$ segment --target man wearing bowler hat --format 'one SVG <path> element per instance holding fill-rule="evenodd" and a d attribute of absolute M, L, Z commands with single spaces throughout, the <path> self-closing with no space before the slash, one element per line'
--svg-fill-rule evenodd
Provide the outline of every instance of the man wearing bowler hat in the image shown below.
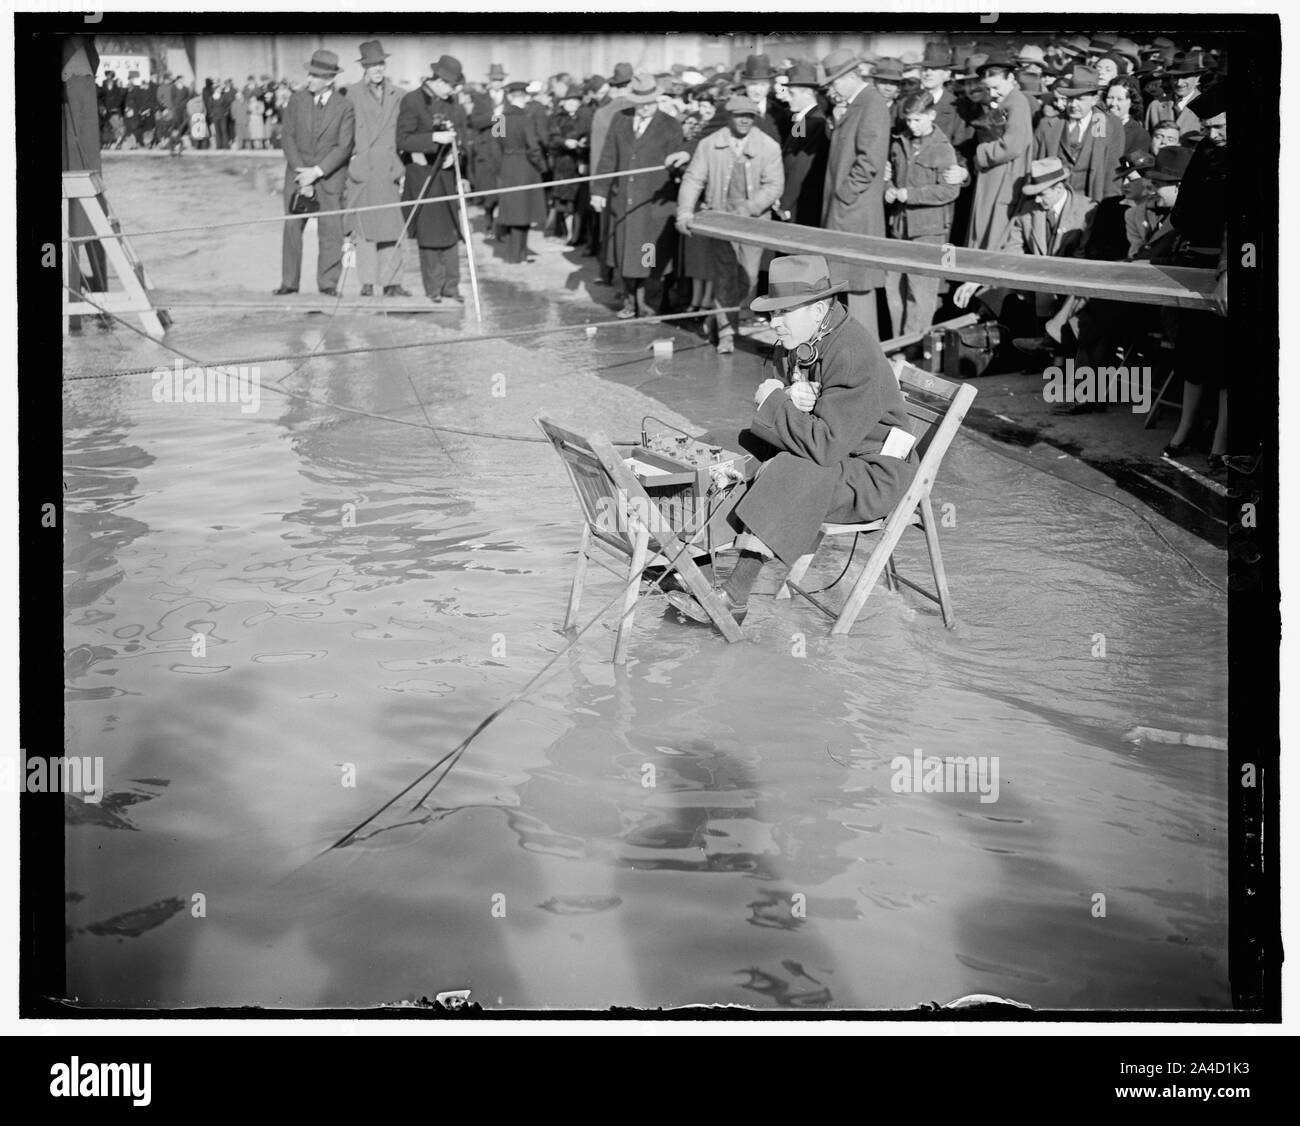
<path fill-rule="evenodd" d="M 419 89 L 404 96 L 400 104 L 396 128 L 396 146 L 406 165 L 402 196 L 404 201 L 457 195 L 455 154 L 464 142 L 468 124 L 467 113 L 456 98 L 455 89 L 463 83 L 462 66 L 456 58 L 444 54 L 434 63 Z M 456 201 L 443 200 L 415 207 L 411 227 L 418 245 L 423 290 L 434 305 L 461 303 L 459 243 L 463 240 Z"/>
<path fill-rule="evenodd" d="M 764 463 L 729 518 L 738 534 L 739 559 L 719 594 L 738 622 L 746 615 L 749 594 L 765 561 L 775 557 L 788 566 L 813 549 L 822 522 L 862 522 L 886 517 L 912 482 L 917 466 L 905 401 L 879 342 L 834 299 L 848 284 L 831 280 L 826 259 L 815 254 L 773 258 L 766 295 L 752 301 L 754 311 L 768 313 L 777 338 L 774 360 L 779 377 L 765 380 L 754 393 L 755 413 L 744 431 L 703 435 L 702 439 L 747 452 Z M 676 590 L 667 596 L 674 607 L 691 620 L 709 622 L 707 614 L 690 594 Z"/>
<path fill-rule="evenodd" d="M 400 103 L 407 93 L 386 77 L 386 55 L 379 40 L 361 43 L 359 63 L 363 72 L 363 81 L 353 86 L 348 96 L 356 114 L 355 146 L 348 171 L 347 206 L 361 208 L 385 204 L 395 205 L 384 210 L 360 212 L 350 217 L 357 244 L 357 264 L 362 296 L 372 296 L 377 286 L 387 296 L 408 296 L 399 280 L 400 257 L 396 243 L 403 233 L 404 222 L 399 203 L 404 172 L 396 147 L 396 129 Z"/>
<path fill-rule="evenodd" d="M 772 96 L 773 81 L 779 73 L 772 66 L 768 54 L 748 55 L 738 81 L 744 88 L 745 95 L 756 105 L 758 112 L 756 126 L 780 145 L 788 133 L 790 114 L 788 108 L 778 99 Z"/>
<path fill-rule="evenodd" d="M 1054 90 L 1059 100 L 1064 99 L 1064 116 L 1042 118 L 1035 131 L 1035 154 L 1038 159 L 1053 157 L 1059 159 L 1069 175 L 1071 187 L 1096 202 L 1120 194 L 1115 174 L 1122 156 L 1125 136 L 1123 125 L 1109 113 L 1099 108 L 1100 87 L 1097 72 L 1085 67 L 1074 67 L 1069 77 L 1058 83 Z"/>
<path fill-rule="evenodd" d="M 823 82 L 846 109 L 832 132 L 823 200 L 822 226 L 827 229 L 881 237 L 886 235 L 884 200 L 891 125 L 889 109 L 883 99 L 858 73 L 858 60 L 848 48 L 834 50 L 822 61 Z M 832 263 L 832 277 L 847 284 L 849 313 L 873 334 L 878 331 L 877 290 L 884 285 L 885 275 L 881 268 Z"/>
<path fill-rule="evenodd" d="M 308 65 L 307 87 L 292 94 L 284 110 L 281 142 L 286 158 L 285 194 L 286 212 L 292 212 L 294 196 L 317 197 L 322 213 L 341 210 L 348 164 L 354 146 L 355 116 L 351 102 L 334 90 L 334 81 L 341 68 L 336 54 L 323 49 L 315 51 Z M 319 248 L 316 279 L 321 293 L 335 297 L 342 266 L 343 221 L 340 214 L 327 214 L 318 219 Z M 282 284 L 274 293 L 280 295 L 298 292 L 300 279 L 304 218 L 284 221 L 282 239 Z"/>
<path fill-rule="evenodd" d="M 830 142 L 826 119 L 818 100 L 820 81 L 814 64 L 800 61 L 793 64 L 787 73 L 788 103 L 791 112 L 789 133 L 782 147 L 784 186 L 776 211 L 777 217 L 783 221 L 815 227 L 820 225 L 824 187 Z"/>

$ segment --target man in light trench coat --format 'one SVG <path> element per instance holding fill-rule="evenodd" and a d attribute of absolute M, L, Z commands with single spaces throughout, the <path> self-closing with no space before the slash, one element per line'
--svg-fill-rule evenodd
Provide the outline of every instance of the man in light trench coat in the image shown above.
<path fill-rule="evenodd" d="M 399 203 L 404 169 L 395 144 L 398 109 L 406 92 L 386 77 L 386 55 L 379 41 L 368 41 L 360 46 L 363 80 L 348 92 L 355 111 L 355 146 L 348 171 L 347 201 L 350 208 Z M 373 296 L 377 287 L 387 296 L 411 296 L 400 284 L 401 260 L 398 244 L 404 229 L 401 207 L 394 206 L 383 210 L 367 211 L 351 216 L 353 238 L 357 245 L 357 266 L 362 296 Z"/>

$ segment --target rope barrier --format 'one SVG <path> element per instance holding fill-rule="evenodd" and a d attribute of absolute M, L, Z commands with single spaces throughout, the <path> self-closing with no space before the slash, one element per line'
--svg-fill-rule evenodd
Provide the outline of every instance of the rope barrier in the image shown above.
<path fill-rule="evenodd" d="M 237 220 L 208 224 L 199 224 L 130 232 L 117 231 L 110 235 L 74 236 L 63 241 L 68 245 L 104 241 L 108 239 L 135 238 L 194 231 L 203 231 L 246 226 L 254 224 L 275 223 L 324 217 L 353 215 L 399 207 L 413 208 L 430 204 L 457 201 L 462 197 L 455 193 L 437 197 L 315 212 L 305 215 L 288 214 Z M 664 171 L 666 166 L 656 165 L 634 169 L 493 189 L 486 189 L 464 193 L 464 199 L 494 196 L 515 192 L 533 190 L 544 190 L 559 186 Z"/>
<path fill-rule="evenodd" d="M 732 306 L 701 312 L 689 312 L 554 326 L 540 326 L 489 334 L 469 335 L 396 344 L 321 350 L 306 354 L 308 358 L 378 353 L 465 343 L 473 343 L 527 336 L 550 334 L 577 329 L 623 327 L 701 318 L 742 311 L 742 306 Z M 276 362 L 290 362 L 304 358 L 302 353 L 284 353 L 261 356 L 254 356 L 208 362 L 191 361 L 201 366 L 223 367 Z M 69 382 L 149 374 L 157 370 L 155 366 L 127 369 L 76 376 L 65 376 L 64 381 Z M 147 336 L 153 342 L 167 349 L 172 346 Z M 103 308 L 82 294 L 82 299 L 98 308 Z M 132 330 L 136 327 L 124 321 Z"/>

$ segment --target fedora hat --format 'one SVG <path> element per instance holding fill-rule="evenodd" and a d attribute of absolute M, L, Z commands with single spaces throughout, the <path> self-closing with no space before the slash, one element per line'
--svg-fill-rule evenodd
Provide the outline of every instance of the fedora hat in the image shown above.
<path fill-rule="evenodd" d="M 443 55 L 431 66 L 431 77 L 440 78 L 452 85 L 456 85 L 463 82 L 463 72 L 460 61 L 449 55 Z"/>
<path fill-rule="evenodd" d="M 607 84 L 607 79 L 602 75 L 598 74 L 594 74 L 587 79 L 583 85 L 584 92 L 590 94 L 594 94 Z"/>
<path fill-rule="evenodd" d="M 1067 77 L 1063 77 L 1054 88 L 1056 92 L 1066 97 L 1088 94 L 1098 94 L 1100 90 L 1098 77 L 1096 71 L 1089 67 L 1075 66 Z"/>
<path fill-rule="evenodd" d="M 1116 53 L 1128 58 L 1136 65 L 1140 60 L 1140 54 L 1138 46 L 1133 40 L 1123 37 L 1121 37 L 1112 45 L 1111 50 Z"/>
<path fill-rule="evenodd" d="M 1029 174 L 1021 186 L 1022 193 L 1027 196 L 1035 195 L 1058 183 L 1065 182 L 1068 178 L 1061 161 L 1056 157 L 1031 161 Z"/>
<path fill-rule="evenodd" d="M 1091 47 L 1091 41 L 1087 36 L 1075 34 L 1063 38 L 1057 41 L 1058 48 L 1065 53 L 1072 56 L 1081 57 L 1087 54 Z"/>
<path fill-rule="evenodd" d="M 504 81 L 507 75 L 507 73 L 499 63 L 492 63 L 490 65 L 487 77 L 489 81 Z"/>
<path fill-rule="evenodd" d="M 760 116 L 757 104 L 748 97 L 742 94 L 735 94 L 727 99 L 724 109 L 730 116 L 747 115 L 755 117 Z"/>
<path fill-rule="evenodd" d="M 333 52 L 325 49 L 319 49 L 313 53 L 307 67 L 309 75 L 320 77 L 332 77 L 338 74 L 341 69 L 337 55 Z"/>
<path fill-rule="evenodd" d="M 644 104 L 652 102 L 657 102 L 660 95 L 660 87 L 655 76 L 647 72 L 638 72 L 633 78 L 627 92 L 623 95 L 626 100 L 634 104 Z"/>
<path fill-rule="evenodd" d="M 765 53 L 749 55 L 739 76 L 740 82 L 767 80 L 775 78 L 778 72 L 772 68 L 769 56 Z"/>
<path fill-rule="evenodd" d="M 831 283 L 827 260 L 821 255 L 790 255 L 775 258 L 770 262 L 766 295 L 755 298 L 749 305 L 756 313 L 790 309 L 832 296 L 848 289 L 848 282 Z"/>
<path fill-rule="evenodd" d="M 522 94 L 527 92 L 528 86 L 527 82 L 517 80 L 506 84 L 503 88 L 503 92 L 508 95 L 515 94 Z"/>
<path fill-rule="evenodd" d="M 930 43 L 925 47 L 921 62 L 921 67 L 933 69 L 953 69 L 954 65 L 953 53 L 950 47 L 944 44 Z"/>
<path fill-rule="evenodd" d="M 964 70 L 961 76 L 963 79 L 970 80 L 978 78 L 979 74 L 979 68 L 987 61 L 988 55 L 977 52 L 966 57 L 964 61 Z"/>
<path fill-rule="evenodd" d="M 1165 72 L 1166 77 L 1188 77 L 1203 74 L 1205 69 L 1200 51 L 1177 52 Z"/>
<path fill-rule="evenodd" d="M 997 67 L 1013 72 L 1019 69 L 1019 63 L 1008 51 L 1000 50 L 986 56 L 985 60 L 975 68 L 980 77 L 987 69 Z"/>
<path fill-rule="evenodd" d="M 1093 48 L 1103 51 L 1111 49 L 1118 40 L 1118 36 L 1107 33 L 1099 33 L 1093 35 L 1091 40 Z"/>
<path fill-rule="evenodd" d="M 849 72 L 857 69 L 861 60 L 850 50 L 846 48 L 838 48 L 829 53 L 822 61 L 823 77 L 823 85 L 827 86 L 837 78 Z"/>
<path fill-rule="evenodd" d="M 1192 153 L 1190 149 L 1178 145 L 1165 147 L 1156 155 L 1151 166 L 1141 172 L 1145 179 L 1158 183 L 1178 183 L 1182 178 L 1191 159 Z"/>
<path fill-rule="evenodd" d="M 1045 53 L 1042 47 L 1032 44 L 1028 44 L 1021 47 L 1017 55 L 1017 61 L 1023 65 L 1036 65 L 1044 68 L 1047 64 Z"/>
<path fill-rule="evenodd" d="M 627 85 L 632 81 L 634 73 L 631 64 L 626 62 L 620 62 L 615 65 L 613 73 L 609 80 L 610 87 L 619 87 Z"/>
<path fill-rule="evenodd" d="M 383 49 L 379 40 L 363 42 L 360 46 L 360 57 L 357 61 L 364 68 L 382 64 L 390 56 Z"/>
<path fill-rule="evenodd" d="M 801 60 L 795 62 L 786 73 L 787 86 L 794 86 L 818 88 L 823 84 L 813 63 Z"/>
<path fill-rule="evenodd" d="M 894 83 L 902 83 L 904 69 L 900 60 L 894 58 L 882 57 L 875 64 L 872 75 L 873 80 Z"/>

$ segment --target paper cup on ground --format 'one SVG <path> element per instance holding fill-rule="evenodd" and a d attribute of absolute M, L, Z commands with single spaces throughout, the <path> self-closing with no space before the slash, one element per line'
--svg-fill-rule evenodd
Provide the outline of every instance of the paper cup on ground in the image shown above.
<path fill-rule="evenodd" d="M 672 357 L 673 353 L 673 341 L 670 339 L 659 339 L 654 341 L 652 345 L 653 353 L 656 358 L 665 358 Z"/>

